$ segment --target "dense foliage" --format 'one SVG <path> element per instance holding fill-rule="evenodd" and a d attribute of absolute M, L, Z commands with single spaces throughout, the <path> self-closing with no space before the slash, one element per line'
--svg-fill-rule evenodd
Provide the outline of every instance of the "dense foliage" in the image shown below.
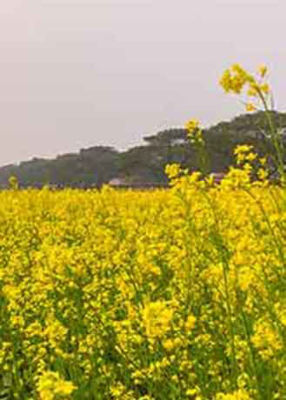
<path fill-rule="evenodd" d="M 0 258 L 0 311 L 0 394 L 2 399 L 153 400 L 167 399 L 266 400 L 286 398 L 286 292 L 285 254 L 286 202 L 285 189 L 269 186 L 263 173 L 260 180 L 251 184 L 249 168 L 233 169 L 219 186 L 199 180 L 199 174 L 185 175 L 174 164 L 166 169 L 172 178 L 172 189 L 142 192 L 120 191 L 105 187 L 100 191 L 67 190 L 55 192 L 47 189 L 21 191 L 13 190 L 0 192 Z M 242 147 L 239 157 L 250 158 Z"/>
<path fill-rule="evenodd" d="M 192 170 L 199 169 L 199 164 L 196 150 L 192 147 L 187 139 L 185 129 L 170 129 L 151 136 L 144 137 L 145 145 L 135 147 L 123 152 L 119 152 L 109 147 L 96 147 L 82 150 L 78 153 L 63 155 L 51 160 L 43 159 L 35 159 L 22 163 L 18 166 L 12 165 L 0 168 L 0 185 L 6 186 L 11 175 L 17 176 L 20 186 L 33 186 L 40 187 L 47 184 L 58 186 L 86 187 L 95 186 L 99 187 L 113 178 L 123 178 L 129 185 L 136 184 L 142 185 L 149 184 L 157 185 L 168 183 L 164 170 L 166 163 L 179 162 Z M 230 122 L 223 122 L 204 130 L 207 150 L 209 157 L 209 171 L 216 172 L 226 171 L 233 161 L 233 150 L 237 144 L 247 143 L 254 144 L 256 148 L 265 153 L 272 151 L 271 146 L 266 145 L 264 134 L 266 127 L 263 111 L 252 114 L 247 114 L 237 117 Z M 273 113 L 273 119 L 278 127 L 286 127 L 286 113 Z"/>

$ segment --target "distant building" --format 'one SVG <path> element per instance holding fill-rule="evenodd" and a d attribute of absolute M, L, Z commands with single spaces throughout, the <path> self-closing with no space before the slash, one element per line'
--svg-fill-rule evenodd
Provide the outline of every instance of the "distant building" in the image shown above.
<path fill-rule="evenodd" d="M 123 178 L 115 178 L 111 179 L 108 183 L 108 185 L 109 185 L 113 187 L 123 187 L 127 185 L 126 179 L 125 181 Z"/>
<path fill-rule="evenodd" d="M 223 172 L 214 172 L 216 173 L 211 173 L 211 175 L 213 178 L 215 183 L 219 184 L 225 176 L 227 174 Z"/>
<path fill-rule="evenodd" d="M 119 177 L 111 179 L 108 183 L 108 185 L 115 188 L 121 188 L 142 189 L 149 189 L 163 187 L 167 187 L 168 185 L 160 183 L 158 183 L 142 181 L 142 178 L 138 177 L 132 177 L 128 178 L 120 177 Z"/>

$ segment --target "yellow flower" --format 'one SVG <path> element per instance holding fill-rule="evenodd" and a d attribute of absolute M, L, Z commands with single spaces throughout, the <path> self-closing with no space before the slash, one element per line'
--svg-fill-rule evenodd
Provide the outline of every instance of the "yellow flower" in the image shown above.
<path fill-rule="evenodd" d="M 270 93 L 270 85 L 266 82 L 261 82 L 262 78 L 264 78 L 267 72 L 267 67 L 261 65 L 258 70 L 261 79 L 256 79 L 255 76 L 249 73 L 245 70 L 238 64 L 234 64 L 228 69 L 224 72 L 220 80 L 220 84 L 226 92 L 231 92 L 236 94 L 240 94 L 245 87 L 247 96 L 254 98 L 261 102 L 264 107 L 265 105 L 265 100 L 264 96 Z M 246 110 L 251 112 L 256 110 L 258 108 L 252 103 L 250 102 L 246 104 Z"/>
<path fill-rule="evenodd" d="M 166 339 L 163 343 L 163 347 L 168 351 L 169 351 L 173 350 L 176 346 L 176 344 L 174 340 L 170 339 Z"/>
<path fill-rule="evenodd" d="M 253 161 L 257 158 L 257 154 L 253 152 L 252 153 L 253 146 L 251 145 L 238 145 L 234 150 L 234 156 L 235 154 L 237 164 L 240 164 L 245 161 Z"/>
<path fill-rule="evenodd" d="M 167 164 L 165 167 L 165 172 L 169 179 L 171 179 L 175 178 L 180 174 L 181 170 L 180 164 L 176 163 L 172 163 L 174 164 Z"/>
<path fill-rule="evenodd" d="M 195 389 L 187 389 L 186 394 L 187 396 L 191 396 L 191 397 L 195 396 L 198 392 L 197 388 L 193 388 Z"/>
<path fill-rule="evenodd" d="M 260 85 L 260 90 L 265 94 L 269 94 L 270 90 L 270 87 L 268 83 L 264 83 Z"/>
<path fill-rule="evenodd" d="M 267 171 L 263 168 L 259 168 L 257 174 L 259 179 L 263 181 L 267 179 L 269 174 L 268 171 Z"/>
<path fill-rule="evenodd" d="M 126 388 L 122 384 L 119 384 L 112 386 L 110 390 L 111 393 L 114 398 L 122 398 L 121 396 L 126 392 Z"/>
<path fill-rule="evenodd" d="M 229 69 L 227 69 L 223 74 L 219 82 L 220 84 L 226 92 L 230 92 L 232 87 L 232 77 Z"/>
<path fill-rule="evenodd" d="M 259 75 L 263 78 L 267 73 L 268 69 L 266 65 L 262 64 L 258 66 L 258 71 Z"/>
<path fill-rule="evenodd" d="M 255 325 L 255 331 L 253 336 L 251 340 L 255 348 L 257 348 L 262 358 L 267 359 L 271 358 L 278 352 L 282 349 L 282 343 L 278 333 L 268 321 L 264 320 L 259 320 Z"/>
<path fill-rule="evenodd" d="M 70 395 L 76 388 L 72 382 L 64 381 L 66 380 L 61 379 L 58 372 L 46 371 L 40 376 L 37 387 L 38 392 L 41 400 L 51 400 L 56 399 L 56 395 L 65 396 Z"/>
<path fill-rule="evenodd" d="M 185 124 L 185 128 L 188 132 L 188 135 L 191 135 L 194 131 L 198 129 L 200 125 L 200 122 L 196 119 L 192 119 L 190 120 Z"/>
<path fill-rule="evenodd" d="M 258 90 L 256 89 L 258 89 L 257 85 L 250 85 L 247 91 L 247 96 L 252 97 L 257 97 L 258 95 Z"/>
<path fill-rule="evenodd" d="M 249 393 L 245 390 L 244 389 L 240 389 L 232 393 L 225 394 L 221 393 L 217 394 L 215 399 L 218 400 L 252 400 L 252 398 Z"/>
<path fill-rule="evenodd" d="M 256 160 L 257 158 L 257 154 L 253 152 L 249 152 L 245 157 L 246 162 L 247 161 L 251 161 L 249 162 Z"/>
<path fill-rule="evenodd" d="M 151 338 L 160 337 L 164 336 L 165 333 L 169 330 L 171 321 L 173 316 L 173 311 L 168 303 L 161 301 L 157 301 L 146 304 L 142 312 L 143 325 L 145 329 L 147 336 Z"/>
<path fill-rule="evenodd" d="M 256 111 L 256 106 L 252 103 L 247 103 L 246 106 L 246 111 L 251 112 Z"/>
<path fill-rule="evenodd" d="M 198 120 L 196 119 L 191 119 L 185 124 L 185 128 L 187 131 L 187 135 L 190 140 L 190 141 L 192 144 L 201 145 L 204 143 L 203 134 L 203 132 L 200 126 L 200 124 Z"/>
<path fill-rule="evenodd" d="M 196 317 L 192 315 L 189 315 L 187 318 L 185 325 L 185 329 L 188 331 L 190 331 L 194 329 L 196 321 Z"/>
<path fill-rule="evenodd" d="M 236 94 L 240 94 L 242 90 L 245 85 L 253 81 L 253 78 L 238 64 L 233 64 L 230 68 L 225 71 L 220 80 L 220 84 L 226 92 L 232 92 Z"/>
<path fill-rule="evenodd" d="M 240 145 L 236 146 L 235 150 L 234 151 L 234 155 L 237 155 L 242 153 L 246 153 L 250 152 L 253 148 L 253 146 L 252 145 L 248 145 L 244 144 L 246 145 Z"/>

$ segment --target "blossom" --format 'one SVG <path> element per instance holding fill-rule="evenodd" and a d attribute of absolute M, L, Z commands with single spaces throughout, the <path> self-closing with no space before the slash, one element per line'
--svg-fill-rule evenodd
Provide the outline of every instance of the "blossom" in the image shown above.
<path fill-rule="evenodd" d="M 178 163 L 175 163 L 171 164 L 167 164 L 165 167 L 165 172 L 169 179 L 172 179 L 176 177 L 180 174 L 181 170 L 181 168 L 179 164 Z"/>
<path fill-rule="evenodd" d="M 46 371 L 39 377 L 39 381 L 37 387 L 38 392 L 41 399 L 46 400 L 52 400 L 57 398 L 57 396 L 66 396 L 71 394 L 76 388 L 72 382 L 66 381 L 61 378 L 58 372 Z"/>
<path fill-rule="evenodd" d="M 195 130 L 199 128 L 200 124 L 199 120 L 195 119 L 190 119 L 192 120 L 187 121 L 185 125 L 185 129 L 188 131 L 188 135 L 191 135 Z"/>
<path fill-rule="evenodd" d="M 259 65 L 257 70 L 258 70 L 259 75 L 263 78 L 267 73 L 268 69 L 266 65 L 262 64 L 260 65 Z"/>
<path fill-rule="evenodd" d="M 143 325 L 145 329 L 147 336 L 152 338 L 156 337 L 160 337 L 164 335 L 169 329 L 173 314 L 173 311 L 167 302 L 157 301 L 155 302 L 151 302 L 146 304 L 142 312 L 142 317 Z"/>
<path fill-rule="evenodd" d="M 250 103 L 250 102 L 246 104 L 246 111 L 251 112 L 255 111 L 256 110 L 256 106 L 252 103 Z"/>

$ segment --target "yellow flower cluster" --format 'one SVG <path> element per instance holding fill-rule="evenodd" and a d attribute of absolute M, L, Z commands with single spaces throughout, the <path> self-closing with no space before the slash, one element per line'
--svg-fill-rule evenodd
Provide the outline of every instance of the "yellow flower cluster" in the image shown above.
<path fill-rule="evenodd" d="M 254 78 L 244 69 L 238 64 L 233 64 L 229 69 L 225 70 L 225 71 L 220 81 L 221 86 L 223 87 L 226 92 L 232 92 L 239 95 L 246 84 L 251 84 L 252 86 L 255 82 Z"/>
<path fill-rule="evenodd" d="M 171 320 L 172 320 L 173 312 L 170 306 L 165 302 L 159 301 L 154 302 L 149 302 L 144 308 L 142 313 L 142 317 L 143 325 L 145 329 L 147 336 L 151 338 L 164 336 L 169 329 Z"/>
<path fill-rule="evenodd" d="M 61 398 L 65 397 L 65 399 L 69 395 L 75 390 L 75 386 L 70 382 L 64 380 L 60 378 L 59 373 L 50 371 L 44 373 L 40 376 L 39 381 L 37 387 L 38 392 L 41 400 L 52 400 L 55 398 Z"/>
<path fill-rule="evenodd" d="M 203 140 L 203 135 L 202 130 L 200 126 L 200 122 L 196 119 L 191 119 L 185 124 L 185 128 L 187 131 L 187 135 L 191 143 L 197 144 L 198 145 L 202 145 L 204 141 Z"/>
<path fill-rule="evenodd" d="M 268 97 L 271 91 L 269 84 L 266 80 L 268 71 L 266 65 L 260 65 L 257 70 L 257 75 L 248 73 L 243 67 L 238 64 L 233 64 L 230 68 L 226 69 L 222 76 L 220 80 L 220 84 L 227 93 L 241 94 L 244 88 L 246 88 L 247 99 L 245 103 L 246 111 L 252 112 L 258 110 L 262 104 L 263 108 L 268 107 Z"/>
<path fill-rule="evenodd" d="M 185 129 L 189 132 L 187 133 L 191 134 L 196 130 L 199 128 L 200 124 L 198 120 L 196 119 L 193 119 L 189 120 L 185 125 Z"/>
<path fill-rule="evenodd" d="M 5 392 L 9 398 L 44 400 L 71 399 L 127 400 L 208 399 L 258 400 L 268 393 L 280 399 L 286 398 L 285 303 L 286 198 L 284 188 L 258 185 L 251 181 L 248 169 L 233 168 L 219 186 L 208 184 L 199 173 L 177 177 L 178 166 L 168 169 L 177 182 L 168 190 L 138 191 L 119 191 L 106 187 L 99 191 L 6 190 L 0 193 L 1 208 L 0 219 L 0 320 L 1 324 L 0 337 L 0 395 Z M 235 154 L 250 164 L 249 157 L 253 152 L 250 147 L 239 147 Z"/>
<path fill-rule="evenodd" d="M 251 398 L 248 393 L 244 390 L 238 389 L 240 390 L 233 392 L 235 393 L 227 394 L 218 394 L 216 398 L 216 400 L 251 400 Z"/>

